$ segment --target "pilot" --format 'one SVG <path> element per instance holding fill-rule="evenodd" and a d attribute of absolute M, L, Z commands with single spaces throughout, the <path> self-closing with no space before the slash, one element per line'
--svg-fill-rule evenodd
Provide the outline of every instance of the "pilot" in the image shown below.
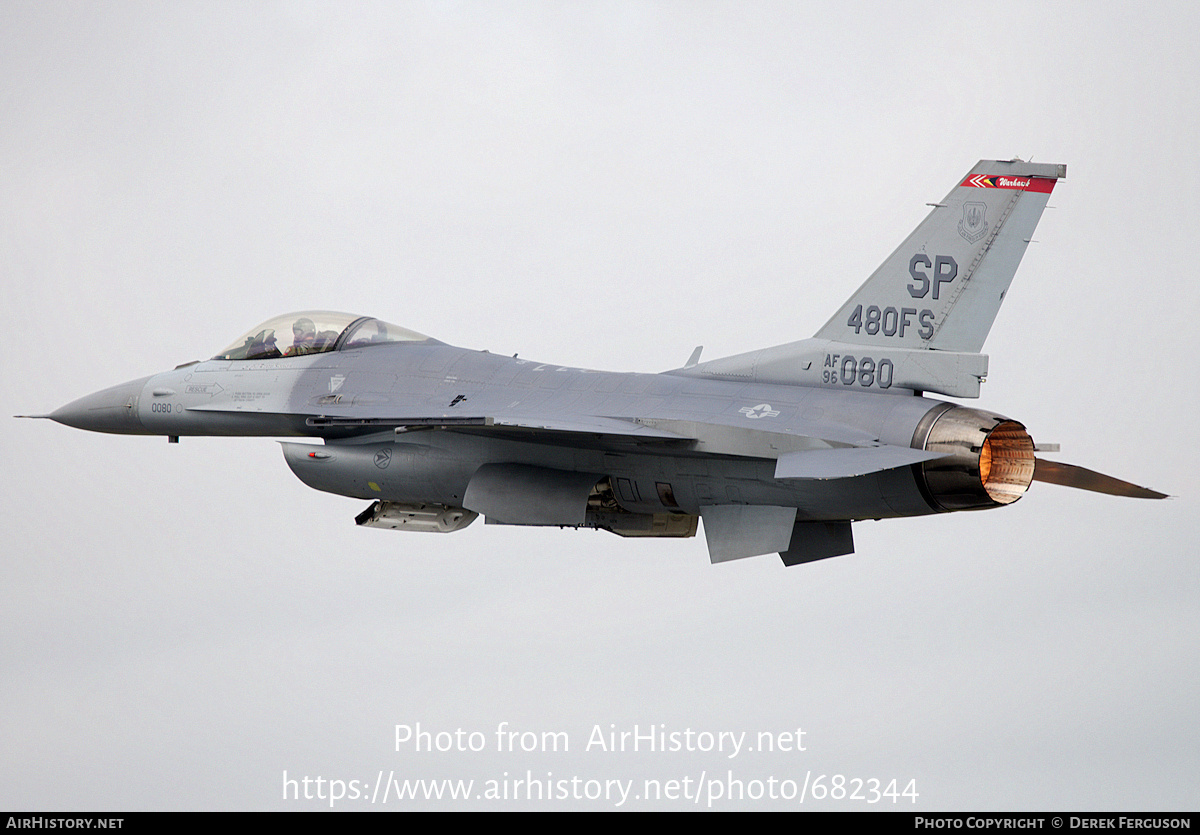
<path fill-rule="evenodd" d="M 315 352 L 316 329 L 313 321 L 306 317 L 302 317 L 293 324 L 293 345 L 285 352 L 283 356 L 296 356 Z"/>

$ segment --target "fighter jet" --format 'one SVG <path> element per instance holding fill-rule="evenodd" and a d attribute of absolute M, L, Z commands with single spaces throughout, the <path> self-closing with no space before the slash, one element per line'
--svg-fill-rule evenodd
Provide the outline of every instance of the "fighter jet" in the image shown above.
<path fill-rule="evenodd" d="M 376 318 L 326 311 L 296 312 L 261 323 L 207 361 L 197 361 L 88 395 L 42 417 L 88 431 L 169 436 L 276 436 L 311 439 L 281 442 L 287 464 L 304 483 L 316 489 L 372 502 L 356 519 L 359 525 L 411 531 L 460 531 L 482 514 L 488 523 L 603 529 L 622 536 L 691 537 L 702 523 L 713 563 L 778 552 L 787 566 L 853 553 L 852 522 L 1005 506 L 1018 500 L 1035 480 L 1128 497 L 1164 498 L 1164 494 L 1064 463 L 1044 460 L 1024 424 L 998 414 L 929 397 L 977 398 L 989 368 L 983 345 L 1041 214 L 1066 166 L 1012 161 L 979 161 L 812 338 L 700 363 L 698 347 L 684 366 L 658 374 L 599 372 L 460 348 Z"/>

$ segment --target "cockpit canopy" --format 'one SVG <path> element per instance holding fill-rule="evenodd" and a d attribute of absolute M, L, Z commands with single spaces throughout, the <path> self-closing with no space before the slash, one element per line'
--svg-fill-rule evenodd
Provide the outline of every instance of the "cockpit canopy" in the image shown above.
<path fill-rule="evenodd" d="M 276 317 L 255 327 L 213 358 L 217 360 L 258 360 L 355 349 L 387 343 L 429 340 L 428 336 L 373 318 L 332 311 L 299 311 Z"/>

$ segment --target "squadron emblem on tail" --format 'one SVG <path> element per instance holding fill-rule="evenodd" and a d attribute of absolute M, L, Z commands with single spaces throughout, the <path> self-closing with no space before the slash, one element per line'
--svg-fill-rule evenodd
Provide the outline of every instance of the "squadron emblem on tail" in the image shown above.
<path fill-rule="evenodd" d="M 966 202 L 963 207 L 963 215 L 959 222 L 958 227 L 959 234 L 969 243 L 975 243 L 986 235 L 989 227 L 985 219 L 987 205 L 981 202 Z"/>

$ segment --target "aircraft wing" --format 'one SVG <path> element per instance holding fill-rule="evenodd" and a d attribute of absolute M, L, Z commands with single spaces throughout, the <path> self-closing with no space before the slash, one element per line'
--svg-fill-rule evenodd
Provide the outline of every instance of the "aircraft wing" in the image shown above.
<path fill-rule="evenodd" d="M 400 418 L 308 417 L 307 425 L 355 432 L 392 429 L 398 434 L 437 429 L 502 438 L 602 449 L 642 448 L 660 446 L 678 452 L 685 448 L 700 452 L 777 460 L 776 479 L 821 479 L 844 478 L 904 466 L 940 457 L 940 453 L 882 444 L 867 435 L 842 429 L 829 434 L 803 435 L 706 423 L 578 415 L 564 416 L 429 416 Z"/>

